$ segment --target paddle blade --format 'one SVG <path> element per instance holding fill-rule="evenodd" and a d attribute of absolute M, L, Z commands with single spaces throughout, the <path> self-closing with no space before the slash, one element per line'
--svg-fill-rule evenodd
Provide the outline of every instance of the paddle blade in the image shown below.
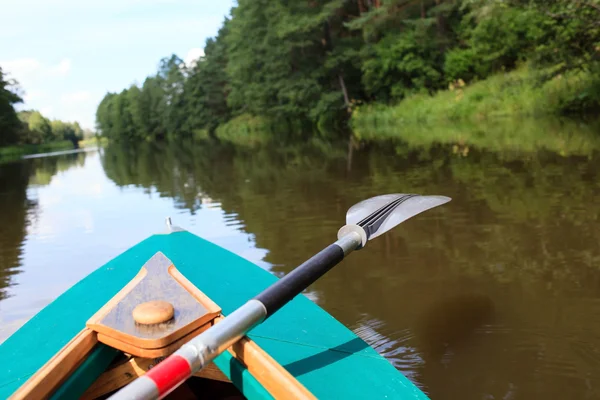
<path fill-rule="evenodd" d="M 346 224 L 353 224 L 361 226 L 366 232 L 368 239 L 372 239 L 386 232 L 408 219 L 420 213 L 448 202 L 452 199 L 445 196 L 426 196 L 411 194 L 389 194 L 374 197 L 363 201 L 351 207 L 347 213 L 346 218 Z"/>

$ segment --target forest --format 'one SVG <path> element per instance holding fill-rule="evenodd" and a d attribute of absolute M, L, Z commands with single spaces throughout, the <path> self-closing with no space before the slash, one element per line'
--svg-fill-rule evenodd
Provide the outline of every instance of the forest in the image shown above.
<path fill-rule="evenodd" d="M 0 147 L 31 145 L 45 145 L 68 141 L 75 148 L 83 137 L 84 131 L 77 122 L 66 122 L 58 120 L 51 120 L 43 116 L 39 111 L 29 110 L 17 112 L 14 105 L 22 102 L 19 92 L 18 82 L 7 78 L 0 67 Z"/>
<path fill-rule="evenodd" d="M 259 131 L 267 135 L 293 134 L 330 136 L 347 129 L 362 110 L 369 111 L 372 106 L 402 109 L 416 97 L 427 103 L 441 93 L 459 89 L 456 101 L 461 100 L 462 92 L 502 75 L 510 77 L 510 84 L 500 81 L 495 85 L 513 105 L 509 108 L 515 112 L 523 109 L 521 102 L 527 101 L 536 112 L 562 115 L 591 113 L 600 109 L 600 0 L 320 0 L 300 1 L 278 0 L 239 0 L 214 38 L 206 40 L 203 57 L 188 66 L 176 54 L 161 60 L 156 74 L 117 93 L 107 93 L 97 109 L 97 130 L 111 140 L 153 141 L 182 138 L 227 137 Z M 485 85 L 468 97 L 470 102 L 482 103 L 489 94 Z M 526 94 L 505 95 L 526 86 Z M 549 97 L 555 99 L 551 105 L 542 102 Z M 425 103 L 413 107 L 430 110 Z M 445 107 L 455 107 L 442 98 Z M 547 91 L 548 84 L 552 84 L 553 93 Z"/>

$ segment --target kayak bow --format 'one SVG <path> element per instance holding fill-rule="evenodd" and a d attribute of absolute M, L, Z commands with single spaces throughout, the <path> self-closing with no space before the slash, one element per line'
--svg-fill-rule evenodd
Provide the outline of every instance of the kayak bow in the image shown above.
<path fill-rule="evenodd" d="M 239 308 L 221 322 L 210 328 L 187 343 L 148 373 L 117 392 L 112 398 L 117 400 L 132 399 L 152 399 L 164 397 L 195 373 L 203 368 L 252 329 L 264 321 L 336 265 L 346 256 L 355 250 L 364 247 L 368 240 L 383 234 L 407 219 L 422 212 L 450 201 L 450 198 L 443 196 L 424 196 L 412 194 L 393 194 L 375 197 L 358 203 L 348 211 L 345 225 L 338 231 L 338 240 L 318 253 Z"/>

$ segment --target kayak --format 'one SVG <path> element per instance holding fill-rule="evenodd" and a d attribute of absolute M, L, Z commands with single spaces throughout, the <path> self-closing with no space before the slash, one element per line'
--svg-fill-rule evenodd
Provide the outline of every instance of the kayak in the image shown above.
<path fill-rule="evenodd" d="M 153 235 L 121 254 L 80 281 L 38 313 L 0 346 L 0 398 L 105 398 L 149 371 L 183 344 L 221 321 L 255 295 L 276 282 L 278 278 L 254 264 L 187 231 L 169 226 L 166 232 Z M 225 351 L 168 396 L 181 397 L 269 399 L 276 398 L 312 398 L 427 399 L 426 395 L 364 341 L 308 298 L 301 294 L 296 296 L 279 311 Z"/>

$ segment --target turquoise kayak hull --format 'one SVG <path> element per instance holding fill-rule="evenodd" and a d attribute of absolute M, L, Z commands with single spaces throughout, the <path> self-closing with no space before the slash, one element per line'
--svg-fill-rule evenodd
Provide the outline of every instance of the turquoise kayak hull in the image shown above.
<path fill-rule="evenodd" d="M 186 231 L 153 235 L 107 263 L 76 284 L 37 314 L 0 346 L 0 398 L 7 398 L 79 332 L 85 327 L 86 321 L 130 281 L 149 258 L 159 251 L 163 252 L 183 275 L 222 308 L 223 315 L 227 315 L 275 281 L 276 277 L 252 263 L 224 249 Z M 427 399 L 426 395 L 372 348 L 328 313 L 303 295 L 298 295 L 276 314 L 247 335 L 319 399 L 361 398 L 378 399 Z M 228 353 L 224 353 L 214 362 L 248 399 L 271 398 L 269 394 L 244 367 Z"/>

